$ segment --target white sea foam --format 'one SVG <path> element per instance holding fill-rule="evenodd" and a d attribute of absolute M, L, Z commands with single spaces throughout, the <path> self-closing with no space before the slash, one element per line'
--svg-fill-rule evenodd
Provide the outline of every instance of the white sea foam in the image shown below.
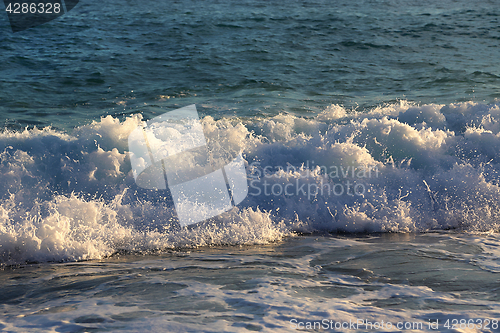
<path fill-rule="evenodd" d="M 167 248 L 204 246 L 219 244 L 259 244 L 278 240 L 294 231 L 401 232 L 421 232 L 453 228 L 471 231 L 497 231 L 500 224 L 500 193 L 498 171 L 500 167 L 500 104 L 461 103 L 446 105 L 414 105 L 405 101 L 360 112 L 333 105 L 314 117 L 307 118 L 282 114 L 269 118 L 246 120 L 227 118 L 216 120 L 209 115 L 201 120 L 211 158 L 227 162 L 241 149 L 246 160 L 248 181 L 252 184 L 248 196 L 237 208 L 218 217 L 187 229 L 179 227 L 169 192 L 145 190 L 135 185 L 131 170 L 127 144 L 128 135 L 143 121 L 139 114 L 121 121 L 110 116 L 67 133 L 48 128 L 14 132 L 5 130 L 0 137 L 0 260 L 5 264 L 33 261 L 83 260 L 103 257 L 119 251 L 147 251 Z M 359 185 L 357 195 L 327 191 L 326 183 L 331 186 L 347 181 Z M 375 167 L 377 171 L 368 177 L 342 171 Z M 343 170 L 332 177 L 324 170 Z M 194 158 L 187 162 L 195 165 L 200 162 Z M 281 192 L 288 184 L 289 193 Z"/>

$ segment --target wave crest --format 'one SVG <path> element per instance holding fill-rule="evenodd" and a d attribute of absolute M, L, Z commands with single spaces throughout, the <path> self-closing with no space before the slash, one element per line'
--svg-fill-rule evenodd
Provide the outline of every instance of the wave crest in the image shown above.
<path fill-rule="evenodd" d="M 37 261 L 81 260 L 101 258 L 119 251 L 143 251 L 228 244 L 261 244 L 278 240 L 294 232 L 335 231 L 358 232 L 423 232 L 431 230 L 456 229 L 472 231 L 498 231 L 500 198 L 499 176 L 500 164 L 500 104 L 463 103 L 418 105 L 403 101 L 362 111 L 346 109 L 334 104 L 316 116 L 308 118 L 282 114 L 267 118 L 244 120 L 235 117 L 216 120 L 209 116 L 201 120 L 213 157 L 242 148 L 247 164 L 249 196 L 236 208 L 204 223 L 188 228 L 179 228 L 169 191 L 145 191 L 134 184 L 128 154 L 127 137 L 142 121 L 140 114 L 121 120 L 109 116 L 67 133 L 48 128 L 15 132 L 6 130 L 0 134 L 0 261 L 7 264 Z M 378 173 L 366 176 L 367 168 Z M 344 187 L 350 181 L 352 193 Z"/>

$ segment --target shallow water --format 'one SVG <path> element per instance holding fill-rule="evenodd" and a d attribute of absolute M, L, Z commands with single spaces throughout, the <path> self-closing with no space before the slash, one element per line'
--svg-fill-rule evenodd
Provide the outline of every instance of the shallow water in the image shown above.
<path fill-rule="evenodd" d="M 429 331 L 429 321 L 443 331 L 457 332 L 462 330 L 446 329 L 446 320 L 451 325 L 453 319 L 474 319 L 475 327 L 479 327 L 478 319 L 491 318 L 490 329 L 470 329 L 466 332 L 489 332 L 500 331 L 494 321 L 499 319 L 499 273 L 498 249 L 499 239 L 497 234 L 430 233 L 426 234 L 379 234 L 360 236 L 297 236 L 269 245 L 204 248 L 188 251 L 182 250 L 152 255 L 116 255 L 107 259 L 74 263 L 31 265 L 7 269 L 2 272 L 2 326 L 6 331 L 53 331 L 62 332 L 123 330 L 128 331 L 157 330 L 175 332 L 291 331 L 299 323 L 333 321 L 339 323 L 358 322 L 357 329 L 348 331 L 367 332 L 366 327 L 357 321 L 382 322 L 398 325 L 414 325 L 415 331 Z"/>

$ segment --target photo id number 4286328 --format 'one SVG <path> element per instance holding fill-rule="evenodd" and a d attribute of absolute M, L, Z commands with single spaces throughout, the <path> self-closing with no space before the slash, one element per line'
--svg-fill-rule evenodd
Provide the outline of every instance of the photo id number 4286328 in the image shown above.
<path fill-rule="evenodd" d="M 57 14 L 61 12 L 61 3 L 9 3 L 6 8 L 6 12 L 10 14 L 37 14 L 35 13 L 42 14 Z"/>

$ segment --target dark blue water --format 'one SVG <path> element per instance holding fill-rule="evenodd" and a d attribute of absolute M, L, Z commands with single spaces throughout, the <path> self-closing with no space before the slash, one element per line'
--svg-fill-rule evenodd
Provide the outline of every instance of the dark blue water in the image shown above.
<path fill-rule="evenodd" d="M 377 1 L 237 1 L 106 1 L 82 0 L 76 8 L 57 20 L 19 33 L 11 33 L 6 13 L 0 16 L 0 122 L 11 129 L 35 125 L 67 128 L 87 123 L 107 114 L 121 115 L 145 111 L 147 117 L 154 115 L 146 106 L 176 107 L 194 103 L 205 103 L 204 112 L 216 115 L 273 115 L 283 111 L 304 114 L 320 111 L 332 103 L 363 109 L 399 99 L 428 103 L 444 104 L 467 100 L 491 102 L 500 96 L 500 72 L 498 46 L 500 39 L 500 8 L 496 1 L 409 1 L 399 0 Z"/>

